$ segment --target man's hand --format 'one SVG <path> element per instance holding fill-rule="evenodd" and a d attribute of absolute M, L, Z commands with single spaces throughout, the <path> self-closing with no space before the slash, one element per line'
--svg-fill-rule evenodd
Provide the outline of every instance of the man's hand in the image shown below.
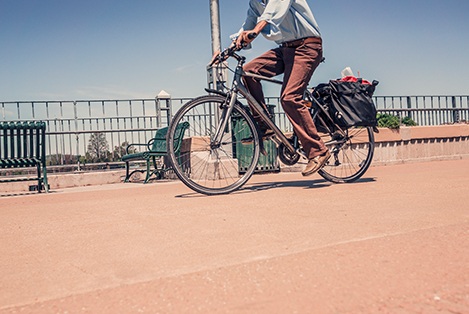
<path fill-rule="evenodd" d="M 258 35 L 262 30 L 268 23 L 265 21 L 260 21 L 252 30 L 242 31 L 239 35 L 236 41 L 236 46 L 239 50 L 250 44 Z"/>
<path fill-rule="evenodd" d="M 256 33 L 251 30 L 247 31 L 245 31 L 241 32 L 236 40 L 236 45 L 237 49 L 241 49 L 247 46 L 257 37 L 257 33 Z"/>
<path fill-rule="evenodd" d="M 211 60 L 209 64 L 210 66 L 220 63 L 219 56 L 220 56 L 220 52 L 218 49 L 213 55 Z"/>

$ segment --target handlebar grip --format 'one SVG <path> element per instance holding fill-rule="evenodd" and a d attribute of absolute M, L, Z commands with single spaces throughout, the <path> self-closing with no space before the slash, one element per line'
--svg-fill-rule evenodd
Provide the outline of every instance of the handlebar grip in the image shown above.
<path fill-rule="evenodd" d="M 259 35 L 257 33 L 253 32 L 252 32 L 248 34 L 248 38 L 250 39 L 254 39 Z"/>

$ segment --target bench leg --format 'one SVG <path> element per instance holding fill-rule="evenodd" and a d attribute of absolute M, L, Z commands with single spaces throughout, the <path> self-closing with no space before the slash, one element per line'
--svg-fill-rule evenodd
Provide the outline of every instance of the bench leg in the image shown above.
<path fill-rule="evenodd" d="M 47 174 L 46 166 L 44 164 L 43 166 L 43 182 L 45 189 L 46 193 L 49 193 L 49 187 L 48 183 Z"/>
<path fill-rule="evenodd" d="M 126 176 L 124 180 L 124 182 L 129 182 L 130 178 L 130 176 L 129 169 L 130 165 L 128 161 L 126 161 Z"/>
<path fill-rule="evenodd" d="M 156 180 L 163 179 L 164 177 L 164 163 L 163 166 L 161 169 L 159 169 L 156 161 L 156 157 L 154 157 L 152 158 L 154 170 L 152 172 L 152 176 L 154 173 Z"/>
<path fill-rule="evenodd" d="M 150 178 L 152 173 L 150 169 L 151 167 L 151 163 L 150 159 L 147 159 L 146 162 L 146 177 L 144 183 L 145 185 L 149 180 Z"/>
<path fill-rule="evenodd" d="M 38 193 L 41 193 L 42 187 L 43 181 L 42 183 L 41 174 L 41 167 L 40 163 L 37 163 L 37 189 Z"/>
<path fill-rule="evenodd" d="M 156 162 L 156 157 L 154 156 L 152 156 L 150 161 L 150 159 L 147 160 L 147 174 L 145 182 L 146 183 L 150 180 L 151 176 L 155 175 L 155 178 L 156 180 L 164 178 L 165 168 L 158 168 L 158 166 Z M 153 165 L 153 169 L 152 171 L 152 167 Z"/>

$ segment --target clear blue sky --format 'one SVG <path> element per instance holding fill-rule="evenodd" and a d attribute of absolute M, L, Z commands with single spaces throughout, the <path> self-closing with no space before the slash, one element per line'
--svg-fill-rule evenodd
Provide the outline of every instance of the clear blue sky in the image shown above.
<path fill-rule="evenodd" d="M 139 0 L 0 0 L 0 101 L 153 98 L 162 88 L 175 97 L 192 97 L 203 93 L 206 82 L 206 65 L 211 56 L 209 0 L 183 1 Z M 365 78 L 380 80 L 377 95 L 402 95 L 469 94 L 469 35 L 469 0 L 395 0 L 391 1 L 373 0 L 352 1 L 348 0 L 309 0 L 322 32 L 326 61 L 316 72 L 311 85 L 339 77 L 341 69 L 348 66 Z M 222 39 L 223 46 L 229 45 L 229 35 L 237 31 L 244 20 L 247 9 L 248 0 L 220 0 Z M 246 56 L 250 59 L 275 45 L 260 36 Z"/>

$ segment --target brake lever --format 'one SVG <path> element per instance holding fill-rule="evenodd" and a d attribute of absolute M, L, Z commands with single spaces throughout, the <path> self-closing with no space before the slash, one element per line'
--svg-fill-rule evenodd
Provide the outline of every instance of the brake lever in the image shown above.
<path fill-rule="evenodd" d="M 218 52 L 218 54 L 214 54 L 214 55 L 211 60 L 208 66 L 211 67 L 216 63 L 220 63 L 220 58 L 221 52 Z"/>
<path fill-rule="evenodd" d="M 214 56 L 209 64 L 209 66 L 213 66 L 216 62 L 218 64 L 223 62 L 227 60 L 228 58 L 235 50 L 233 50 L 234 46 L 232 45 L 221 52 L 220 52 Z"/>

